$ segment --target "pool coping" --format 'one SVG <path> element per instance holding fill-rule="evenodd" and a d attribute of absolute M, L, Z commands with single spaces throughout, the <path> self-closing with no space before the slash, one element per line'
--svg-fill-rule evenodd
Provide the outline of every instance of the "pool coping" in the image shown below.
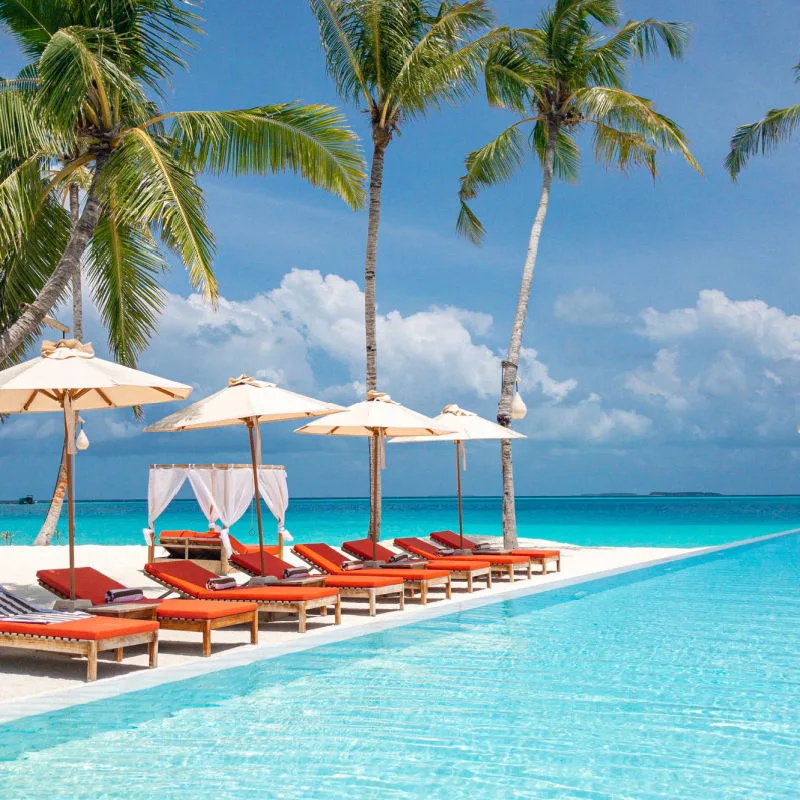
<path fill-rule="evenodd" d="M 799 528 L 724 544 L 692 549 L 688 551 L 581 575 L 554 580 L 546 584 L 516 584 L 488 596 L 470 596 L 445 605 L 433 604 L 406 609 L 403 615 L 385 619 L 372 617 L 360 624 L 315 631 L 311 637 L 282 643 L 244 646 L 207 658 L 126 675 L 114 676 L 89 684 L 62 688 L 17 700 L 0 701 L 0 725 L 35 716 L 191 678 L 279 657 L 396 628 L 522 597 L 540 594 L 667 564 L 746 546 L 800 533 Z"/>

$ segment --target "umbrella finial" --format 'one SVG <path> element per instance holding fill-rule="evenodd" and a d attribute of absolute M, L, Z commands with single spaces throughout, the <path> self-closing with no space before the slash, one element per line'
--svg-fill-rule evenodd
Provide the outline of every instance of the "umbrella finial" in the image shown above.
<path fill-rule="evenodd" d="M 63 339 L 56 342 L 49 340 L 43 340 L 41 346 L 40 352 L 43 357 L 53 357 L 64 358 L 77 356 L 87 358 L 94 357 L 95 353 L 91 341 L 84 344 L 76 339 Z"/>

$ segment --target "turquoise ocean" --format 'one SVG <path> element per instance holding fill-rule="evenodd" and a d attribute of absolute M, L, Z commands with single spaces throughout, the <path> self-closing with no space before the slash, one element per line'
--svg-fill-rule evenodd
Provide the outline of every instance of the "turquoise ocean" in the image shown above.
<path fill-rule="evenodd" d="M 731 496 L 723 497 L 535 497 L 517 499 L 518 535 L 587 546 L 645 546 L 690 547 L 720 544 L 800 527 L 800 496 Z M 333 544 L 367 535 L 369 511 L 367 499 L 292 499 L 285 524 L 296 542 L 324 541 Z M 143 544 L 142 529 L 147 523 L 146 501 L 96 501 L 76 503 L 77 544 Z M 405 535 L 427 535 L 430 531 L 457 527 L 455 499 L 451 497 L 385 498 L 383 506 L 383 538 Z M 0 548 L 5 540 L 14 545 L 32 544 L 47 511 L 47 502 L 29 506 L 0 504 Z M 490 497 L 464 499 L 465 534 L 501 535 L 501 498 Z M 158 520 L 157 529 L 205 529 L 204 521 L 194 500 L 175 500 Z M 254 511 L 252 507 L 231 531 L 243 541 L 256 541 Z M 275 541 L 274 520 L 265 508 L 266 543 Z M 63 541 L 67 515 L 64 510 L 58 527 Z"/>

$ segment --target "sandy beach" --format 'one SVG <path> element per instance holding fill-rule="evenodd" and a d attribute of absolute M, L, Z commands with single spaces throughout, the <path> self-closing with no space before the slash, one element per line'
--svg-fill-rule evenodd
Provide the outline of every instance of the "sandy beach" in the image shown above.
<path fill-rule="evenodd" d="M 453 599 L 447 601 L 442 591 L 432 591 L 428 605 L 423 607 L 416 601 L 408 601 L 405 612 L 398 612 L 394 603 L 380 603 L 378 616 L 369 618 L 365 602 L 356 600 L 343 601 L 342 628 L 352 628 L 353 635 L 360 634 L 388 619 L 406 619 L 415 622 L 425 618 L 426 613 L 438 614 L 449 605 L 456 607 L 466 598 L 478 596 L 500 600 L 524 586 L 555 585 L 564 579 L 586 577 L 612 569 L 642 564 L 690 551 L 676 548 L 578 548 L 562 544 L 562 572 L 513 582 L 496 580 L 491 590 L 481 589 L 468 596 L 464 583 L 454 583 Z M 85 664 L 68 656 L 0 648 L 0 704 L 84 684 Z M 0 549 L 0 585 L 36 603 L 49 606 L 55 598 L 36 584 L 36 570 L 67 566 L 67 547 L 6 546 Z M 76 565 L 92 566 L 127 585 L 144 588 L 148 597 L 158 597 L 164 590 L 149 580 L 142 571 L 146 558 L 146 547 L 85 545 L 76 547 Z M 261 626 L 259 646 L 264 648 L 301 639 L 309 645 L 332 625 L 332 617 L 311 615 L 307 634 L 298 634 L 296 618 L 286 617 Z M 159 670 L 201 659 L 199 634 L 176 631 L 162 631 L 159 638 Z M 98 680 L 120 680 L 148 669 L 144 646 L 130 649 L 122 663 L 114 663 L 110 654 L 103 654 L 98 669 Z M 214 631 L 211 660 L 236 648 L 251 648 L 246 627 Z M 554 545 L 540 540 L 521 540 L 521 546 Z M 299 562 L 290 553 L 286 559 Z"/>

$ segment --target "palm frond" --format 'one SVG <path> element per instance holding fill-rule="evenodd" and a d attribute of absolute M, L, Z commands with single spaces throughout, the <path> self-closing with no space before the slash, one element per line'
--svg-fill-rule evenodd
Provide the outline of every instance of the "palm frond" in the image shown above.
<path fill-rule="evenodd" d="M 289 103 L 238 111 L 214 112 L 181 112 L 170 115 L 172 126 L 170 136 L 180 143 L 180 161 L 188 168 L 201 172 L 244 174 L 265 174 L 292 170 L 313 184 L 342 198 L 353 208 L 362 207 L 365 198 L 364 187 L 366 168 L 357 137 L 338 110 L 329 106 Z"/>
<path fill-rule="evenodd" d="M 468 205 L 468 201 L 475 198 L 481 189 L 503 183 L 509 180 L 523 163 L 525 140 L 519 130 L 519 126 L 532 120 L 523 120 L 507 128 L 490 142 L 467 156 L 465 163 L 466 173 L 460 180 L 459 199 L 461 208 L 456 227 L 457 231 L 474 243 L 480 243 L 484 233 L 484 228 Z"/>
<path fill-rule="evenodd" d="M 595 123 L 593 137 L 594 152 L 596 160 L 611 169 L 617 169 L 625 173 L 638 166 L 647 168 L 654 179 L 658 175 L 657 160 L 657 149 L 643 134 L 624 131 L 599 123 Z"/>
<path fill-rule="evenodd" d="M 117 208 L 116 217 L 119 224 L 135 229 L 153 228 L 169 248 L 178 255 L 188 272 L 193 285 L 212 301 L 216 299 L 218 290 L 212 267 L 214 240 L 207 223 L 203 194 L 193 175 L 179 163 L 174 154 L 177 150 L 177 143 L 164 143 L 149 136 L 147 132 L 138 127 L 126 132 L 119 148 L 113 152 L 102 173 L 100 187 L 106 199 L 113 196 Z"/>
<path fill-rule="evenodd" d="M 758 122 L 738 127 L 734 133 L 730 143 L 730 150 L 725 159 L 725 167 L 734 181 L 753 155 L 769 153 L 780 144 L 790 139 L 800 125 L 800 104 L 786 108 L 770 110 L 764 118 Z"/>
<path fill-rule="evenodd" d="M 358 45 L 358 40 L 361 33 L 362 21 L 355 4 L 342 0 L 309 0 L 312 11 L 316 16 L 320 32 L 321 44 L 326 56 L 326 67 L 343 98 L 356 104 L 362 99 L 368 106 L 372 105 L 371 87 L 365 77 L 361 61 L 362 54 Z"/>
<path fill-rule="evenodd" d="M 140 86 L 121 65 L 124 61 L 124 47 L 117 36 L 107 31 L 74 26 L 58 30 L 50 39 L 41 56 L 38 69 L 40 82 L 37 94 L 37 107 L 45 114 L 49 125 L 56 131 L 64 135 L 70 135 L 78 125 L 87 104 L 99 120 L 102 130 L 110 131 L 117 120 L 115 98 L 124 98 L 130 104 L 142 104 L 147 101 Z"/>
<path fill-rule="evenodd" d="M 86 270 L 93 299 L 107 330 L 109 350 L 118 362 L 134 368 L 139 357 L 149 344 L 156 331 L 158 319 L 165 305 L 166 293 L 160 283 L 160 278 L 166 267 L 157 244 L 147 230 L 139 230 L 120 223 L 114 211 L 115 206 L 111 202 L 92 239 Z"/>
<path fill-rule="evenodd" d="M 568 132 L 562 128 L 557 134 L 554 152 L 554 173 L 556 177 L 572 184 L 577 181 L 580 170 L 581 157 L 579 148 L 576 142 Z M 538 156 L 540 164 L 544 165 L 548 138 L 545 123 L 541 120 L 537 120 L 533 127 L 531 135 L 531 146 Z"/>
<path fill-rule="evenodd" d="M 521 40 L 517 32 L 513 35 L 497 36 L 488 54 L 485 67 L 485 82 L 487 99 L 490 104 L 523 113 L 545 102 L 542 88 L 552 81 L 553 76 L 551 70 L 536 61 L 528 47 L 519 45 Z"/>

